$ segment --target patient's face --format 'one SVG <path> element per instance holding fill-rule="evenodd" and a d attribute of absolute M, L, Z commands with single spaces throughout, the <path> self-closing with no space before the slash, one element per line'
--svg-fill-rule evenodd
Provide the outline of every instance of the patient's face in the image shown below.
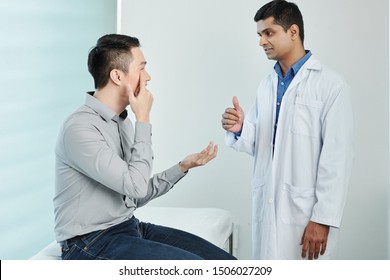
<path fill-rule="evenodd" d="M 130 85 L 133 92 L 135 96 L 137 96 L 139 92 L 140 88 L 140 77 L 142 71 L 146 79 L 146 82 L 150 80 L 151 78 L 149 74 L 146 70 L 146 61 L 142 52 L 139 48 L 133 48 L 132 51 L 133 59 L 129 66 L 129 70 L 126 76 L 126 80 Z"/>

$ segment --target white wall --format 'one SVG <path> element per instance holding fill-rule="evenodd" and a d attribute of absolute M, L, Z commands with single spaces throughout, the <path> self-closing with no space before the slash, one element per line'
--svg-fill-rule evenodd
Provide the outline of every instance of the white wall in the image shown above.
<path fill-rule="evenodd" d="M 220 125 L 221 114 L 231 103 L 231 96 L 237 95 L 244 109 L 248 110 L 253 102 L 259 80 L 272 69 L 274 62 L 268 61 L 259 46 L 253 14 L 268 1 L 200 0 L 151 0 L 145 1 L 123 0 L 122 13 L 122 33 L 138 37 L 143 46 L 152 80 L 149 85 L 155 97 L 152 118 L 154 128 L 155 172 L 160 171 L 174 164 L 188 154 L 200 150 L 212 139 L 219 144 L 219 156 L 206 167 L 193 170 L 168 195 L 156 200 L 151 204 L 182 207 L 218 207 L 230 210 L 239 226 L 238 258 L 251 259 L 251 198 L 250 183 L 252 160 L 247 155 L 234 152 L 224 145 L 224 133 Z M 389 259 L 388 209 L 389 197 L 389 147 L 389 129 L 388 12 L 388 2 L 384 0 L 369 1 L 359 0 L 319 0 L 315 1 L 297 0 L 305 20 L 306 46 L 323 62 L 343 75 L 353 88 L 353 105 L 355 113 L 357 152 L 343 223 L 339 259 Z"/>

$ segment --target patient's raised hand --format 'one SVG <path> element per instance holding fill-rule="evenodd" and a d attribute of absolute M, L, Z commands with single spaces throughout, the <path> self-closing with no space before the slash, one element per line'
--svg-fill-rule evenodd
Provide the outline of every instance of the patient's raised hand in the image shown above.
<path fill-rule="evenodd" d="M 217 156 L 218 151 L 218 147 L 212 140 L 207 147 L 201 151 L 201 152 L 189 155 L 181 161 L 179 165 L 182 172 L 186 172 L 190 169 L 195 167 L 202 166 L 206 164 Z"/>

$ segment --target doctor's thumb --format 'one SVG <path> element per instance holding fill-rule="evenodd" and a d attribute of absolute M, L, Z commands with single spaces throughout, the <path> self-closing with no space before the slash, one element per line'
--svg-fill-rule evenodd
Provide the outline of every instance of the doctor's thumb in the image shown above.
<path fill-rule="evenodd" d="M 244 117 L 244 112 L 242 108 L 240 106 L 238 100 L 236 96 L 234 96 L 232 101 L 234 106 L 234 108 L 237 112 L 240 119 L 240 121 L 242 121 Z"/>
<path fill-rule="evenodd" d="M 239 106 L 239 102 L 237 97 L 235 95 L 232 100 L 234 108 L 237 110 L 239 110 L 242 108 Z"/>

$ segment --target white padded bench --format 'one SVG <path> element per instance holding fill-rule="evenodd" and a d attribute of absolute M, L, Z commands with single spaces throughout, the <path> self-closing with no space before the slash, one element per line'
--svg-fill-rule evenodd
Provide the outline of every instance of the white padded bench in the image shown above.
<path fill-rule="evenodd" d="M 156 207 L 146 206 L 140 208 L 135 211 L 135 216 L 141 221 L 171 227 L 189 232 L 199 236 L 209 241 L 219 247 L 229 251 L 232 255 L 233 251 L 233 224 L 230 212 L 229 211 L 217 208 L 185 208 L 163 207 Z M 55 241 L 53 241 L 29 259 L 38 260 L 61 260 L 61 250 L 59 244 Z"/>

